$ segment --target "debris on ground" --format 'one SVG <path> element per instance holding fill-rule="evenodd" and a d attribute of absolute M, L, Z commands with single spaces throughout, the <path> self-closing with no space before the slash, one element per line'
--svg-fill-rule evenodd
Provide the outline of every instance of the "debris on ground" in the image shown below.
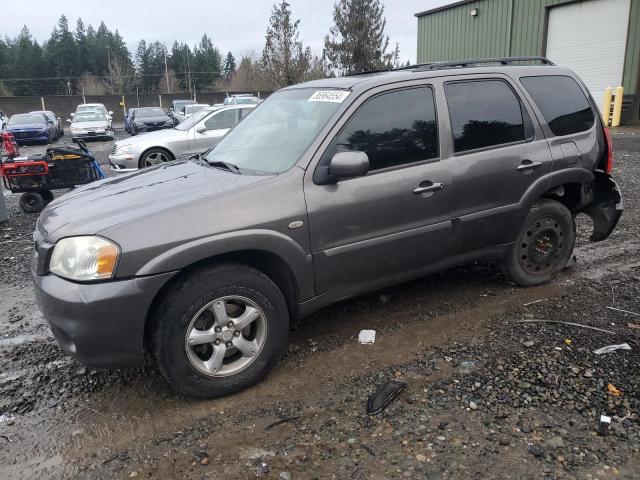
<path fill-rule="evenodd" d="M 374 330 L 360 330 L 358 338 L 358 342 L 361 344 L 373 344 L 375 341 L 376 335 L 376 331 Z"/>
<path fill-rule="evenodd" d="M 627 310 L 609 306 L 604 307 L 610 310 L 616 311 L 627 314 L 640 317 L 640 313 L 635 312 Z"/>
<path fill-rule="evenodd" d="M 368 398 L 366 409 L 368 415 L 376 415 L 382 412 L 403 390 L 407 388 L 407 384 L 400 381 L 391 380 L 385 383 Z"/>
<path fill-rule="evenodd" d="M 622 392 L 616 387 L 612 384 L 608 383 L 607 388 L 610 394 L 615 397 L 618 397 L 622 395 Z"/>
<path fill-rule="evenodd" d="M 623 343 L 621 344 L 609 345 L 598 349 L 593 351 L 594 354 L 599 355 L 600 355 L 616 351 L 617 350 L 631 350 L 631 348 L 628 343 Z"/>

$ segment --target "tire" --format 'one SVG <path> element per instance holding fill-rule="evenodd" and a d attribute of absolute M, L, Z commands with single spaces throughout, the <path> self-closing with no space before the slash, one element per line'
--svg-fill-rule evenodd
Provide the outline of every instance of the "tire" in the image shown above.
<path fill-rule="evenodd" d="M 26 192 L 21 195 L 19 203 L 22 210 L 26 213 L 39 213 L 45 207 L 45 202 L 41 194 L 36 192 Z"/>
<path fill-rule="evenodd" d="M 139 161 L 139 168 L 145 168 L 163 163 L 169 161 L 173 159 L 171 154 L 167 150 L 160 148 L 153 148 L 143 153 Z"/>
<path fill-rule="evenodd" d="M 48 190 L 42 190 L 39 192 L 42 197 L 46 206 L 48 204 L 54 199 L 54 195 L 52 191 Z"/>
<path fill-rule="evenodd" d="M 151 317 L 151 351 L 161 375 L 179 392 L 188 396 L 200 398 L 212 398 L 224 396 L 247 388 L 262 380 L 286 351 L 289 328 L 289 315 L 286 302 L 281 292 L 269 277 L 254 269 L 243 265 L 228 264 L 195 270 L 169 288 Z M 243 317 L 244 313 L 251 322 L 240 331 L 242 324 L 229 326 Z M 188 338 L 203 343 L 196 345 L 188 343 Z M 208 337 L 192 338 L 206 331 Z"/>
<path fill-rule="evenodd" d="M 562 204 L 554 200 L 543 199 L 532 206 L 524 222 L 515 244 L 505 264 L 505 268 L 507 275 L 512 281 L 521 286 L 534 286 L 549 282 L 564 268 L 571 257 L 575 243 L 575 223 L 571 212 Z"/>

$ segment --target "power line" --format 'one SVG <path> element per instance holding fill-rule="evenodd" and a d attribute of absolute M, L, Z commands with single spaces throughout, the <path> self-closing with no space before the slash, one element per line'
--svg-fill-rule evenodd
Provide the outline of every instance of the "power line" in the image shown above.
<path fill-rule="evenodd" d="M 25 81 L 34 81 L 57 80 L 75 80 L 87 78 L 109 80 L 109 76 L 85 75 L 81 76 L 69 76 L 47 77 L 35 77 L 13 78 L 0 78 L 0 82 Z M 192 71 L 172 72 L 177 76 L 191 74 L 189 75 L 212 74 L 221 76 L 222 72 L 218 70 L 216 71 Z M 137 74 L 125 76 L 121 78 L 130 79 L 134 79 L 144 77 L 159 77 L 165 74 L 162 72 L 157 73 L 147 74 Z"/>

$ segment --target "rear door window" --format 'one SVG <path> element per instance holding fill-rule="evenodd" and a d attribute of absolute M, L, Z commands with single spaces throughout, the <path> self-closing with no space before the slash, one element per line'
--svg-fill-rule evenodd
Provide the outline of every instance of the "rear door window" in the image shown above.
<path fill-rule="evenodd" d="M 461 82 L 453 82 L 445 84 L 445 93 L 449 111 L 455 152 L 457 153 L 523 141 L 529 136 L 525 132 L 525 122 L 523 118 L 523 107 L 513 91 L 507 83 L 501 80 L 474 80 Z"/>
<path fill-rule="evenodd" d="M 567 76 L 540 76 L 538 77 L 521 77 L 520 80 L 537 105 L 554 135 L 561 136 L 578 133 L 590 129 L 594 123 L 594 113 L 585 95 L 575 80 Z"/>
<path fill-rule="evenodd" d="M 333 141 L 323 160 L 338 152 L 351 151 L 363 151 L 369 156 L 370 171 L 438 158 L 438 140 L 435 105 L 433 91 L 430 87 L 420 87 L 380 94 L 366 101 L 349 120 L 343 129 Z"/>

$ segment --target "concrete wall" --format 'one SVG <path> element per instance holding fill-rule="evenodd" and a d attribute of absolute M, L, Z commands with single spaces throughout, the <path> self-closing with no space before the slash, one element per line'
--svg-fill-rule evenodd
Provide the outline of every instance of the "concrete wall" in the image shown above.
<path fill-rule="evenodd" d="M 9 115 L 43 109 L 41 97 L 17 97 L 0 97 L 0 110 Z M 46 110 L 51 110 L 64 120 L 70 118 L 70 113 L 74 113 L 77 105 L 83 103 L 83 97 L 78 95 L 70 96 L 47 96 L 43 97 Z M 127 108 L 139 106 L 160 106 L 161 101 L 164 108 L 168 108 L 174 99 L 188 99 L 190 94 L 163 94 L 160 99 L 158 94 L 146 94 L 137 96 L 133 95 L 125 95 L 125 104 Z M 90 96 L 86 95 L 86 103 L 103 103 L 107 109 L 114 112 L 114 122 L 119 123 L 123 122 L 123 108 L 120 104 L 123 96 L 111 95 Z M 226 92 L 209 92 L 207 93 L 197 93 L 197 101 L 211 105 L 222 102 L 226 96 Z M 258 94 L 262 98 L 266 98 L 270 92 L 228 92 L 231 93 L 251 93 Z"/>

